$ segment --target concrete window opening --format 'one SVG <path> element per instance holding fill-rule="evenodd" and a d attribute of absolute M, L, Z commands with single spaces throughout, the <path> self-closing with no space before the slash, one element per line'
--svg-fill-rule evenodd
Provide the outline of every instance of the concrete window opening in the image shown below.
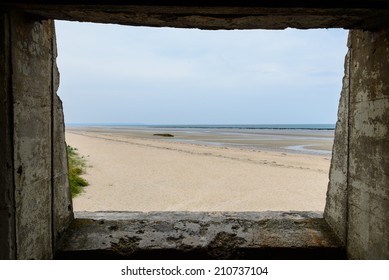
<path fill-rule="evenodd" d="M 277 31 L 252 30 L 214 31 L 125 27 L 121 26 L 57 22 L 58 66 L 62 77 L 58 93 L 63 101 L 67 131 L 67 143 L 78 149 L 88 162 L 86 178 L 91 185 L 73 200 L 74 211 L 324 211 L 337 107 L 341 86 L 346 36 L 345 30 Z M 169 133 L 173 137 L 158 136 Z"/>
<path fill-rule="evenodd" d="M 389 61 L 389 18 L 388 1 L 344 1 L 333 3 L 322 1 L 228 1 L 219 4 L 215 2 L 137 1 L 88 1 L 61 1 L 61 5 L 43 4 L 39 1 L 1 1 L 0 64 L 0 259 L 96 258 L 241 258 L 326 258 L 389 259 L 388 173 L 389 153 L 388 149 L 389 99 L 388 65 Z M 57 54 L 54 20 L 65 20 L 140 26 L 212 29 L 228 29 L 343 28 L 349 30 L 347 55 L 344 60 L 344 72 L 323 218 L 312 212 L 298 211 L 221 213 L 201 212 L 154 212 L 150 213 L 110 212 L 74 213 L 68 187 L 68 176 L 62 103 L 57 96 L 59 77 L 56 64 Z"/>

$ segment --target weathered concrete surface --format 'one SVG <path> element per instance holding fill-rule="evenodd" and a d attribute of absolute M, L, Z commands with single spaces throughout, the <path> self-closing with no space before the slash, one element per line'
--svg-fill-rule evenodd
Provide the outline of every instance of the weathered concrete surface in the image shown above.
<path fill-rule="evenodd" d="M 348 51 L 345 58 L 344 69 L 344 73 L 341 96 L 340 98 L 338 110 L 338 116 L 333 147 L 329 178 L 329 182 L 327 192 L 327 198 L 325 207 L 324 216 L 327 222 L 339 237 L 343 244 L 346 244 L 347 234 L 346 226 L 347 222 L 347 200 L 348 157 L 349 125 L 349 94 L 350 72 L 350 67 L 351 51 Z"/>
<path fill-rule="evenodd" d="M 351 89 L 350 94 L 349 178 L 348 205 L 348 232 L 347 245 L 348 253 L 351 258 L 384 259 L 389 259 L 389 30 L 377 32 L 350 31 L 350 47 L 352 51 L 352 67 L 350 85 Z"/>
<path fill-rule="evenodd" d="M 339 110 L 339 120 L 337 125 L 332 164 L 330 174 L 330 182 L 327 197 L 327 202 L 324 216 L 346 246 L 349 257 L 359 259 L 389 259 L 389 32 L 387 30 L 378 32 L 351 31 L 349 37 L 349 52 L 346 58 L 342 95 Z"/>
<path fill-rule="evenodd" d="M 12 12 L 8 14 L 1 14 L 2 26 L 0 33 L 1 47 L 0 60 L 1 64 L 0 95 L 0 126 L 0 219 L 1 223 L 0 236 L 0 259 L 52 259 L 55 242 L 67 227 L 73 218 L 71 201 L 68 183 L 66 149 L 64 138 L 64 127 L 62 105 L 56 94 L 59 81 L 57 68 L 55 63 L 56 53 L 54 26 L 53 20 L 37 20 L 25 15 Z"/>
<path fill-rule="evenodd" d="M 52 38 L 52 48 L 53 52 L 52 61 L 52 69 L 53 77 L 52 81 L 53 119 L 52 127 L 53 131 L 53 199 L 53 224 L 54 248 L 56 248 L 58 239 L 60 239 L 64 232 L 73 220 L 73 209 L 71 195 L 69 186 L 68 167 L 67 154 L 65 140 L 65 128 L 62 102 L 57 95 L 57 91 L 59 86 L 59 73 L 56 63 L 57 51 L 55 33 Z"/>
<path fill-rule="evenodd" d="M 51 37 L 53 36 L 52 21 L 32 21 L 22 16 L 13 15 L 11 19 L 12 61 L 13 125 L 14 143 L 14 170 L 16 213 L 16 225 L 17 259 L 43 259 L 52 257 L 52 236 L 51 232 L 52 210 L 51 172 L 52 167 L 51 152 L 52 143 L 51 118 L 52 107 L 51 98 Z"/>
<path fill-rule="evenodd" d="M 103 0 L 95 1 L 87 0 L 73 1 L 69 0 L 58 1 L 54 4 L 47 4 L 47 1 L 31 1 L 27 4 L 23 1 L 13 0 L 0 1 L 7 7 L 22 9 L 31 13 L 48 18 L 79 21 L 151 26 L 159 27 L 163 26 L 187 28 L 214 29 L 284 29 L 288 27 L 297 28 L 334 28 L 361 29 L 375 29 L 389 26 L 389 16 L 388 1 L 341 1 L 331 2 L 322 0 L 310 1 L 231 1 L 178 1 L 166 0 L 142 1 L 138 0 L 116 1 Z"/>
<path fill-rule="evenodd" d="M 0 14 L 1 27 L 0 28 L 0 115 L 0 259 L 14 259 L 16 255 L 15 223 L 15 208 L 14 199 L 13 178 L 12 147 L 13 143 L 12 138 L 13 131 L 12 130 L 12 92 L 10 88 L 11 84 L 10 58 L 10 44 L 9 21 L 8 15 Z"/>
<path fill-rule="evenodd" d="M 345 256 L 336 237 L 328 227 L 320 213 L 312 212 L 240 212 L 236 213 L 220 212 L 152 212 L 148 213 L 134 212 L 76 212 L 76 219 L 68 230 L 58 251 L 57 258 L 161 258 L 165 259 L 174 258 L 201 258 L 212 259 L 283 258 L 287 259 L 302 258 L 341 258 Z"/>

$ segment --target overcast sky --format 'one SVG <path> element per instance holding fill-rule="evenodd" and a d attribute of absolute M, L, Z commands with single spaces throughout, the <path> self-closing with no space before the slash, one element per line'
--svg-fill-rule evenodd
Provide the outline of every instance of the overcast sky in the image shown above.
<path fill-rule="evenodd" d="M 58 65 L 61 79 L 58 93 L 63 101 L 66 123 L 133 123 L 156 124 L 278 124 L 335 123 L 343 73 L 343 66 L 346 47 L 347 31 L 338 29 L 269 31 L 263 30 L 223 31 L 204 31 L 191 29 L 154 28 L 66 22 L 57 21 Z"/>

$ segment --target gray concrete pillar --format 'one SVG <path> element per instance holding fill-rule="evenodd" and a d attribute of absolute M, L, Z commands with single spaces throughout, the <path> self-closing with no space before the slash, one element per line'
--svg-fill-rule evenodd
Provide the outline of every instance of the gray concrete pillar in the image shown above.
<path fill-rule="evenodd" d="M 0 219 L 8 227 L 0 232 L 0 249 L 2 258 L 33 259 L 49 259 L 53 257 L 56 241 L 72 219 L 72 209 L 67 176 L 66 146 L 65 148 L 62 108 L 56 93 L 58 86 L 58 73 L 55 62 L 56 56 L 54 21 L 33 19 L 26 15 L 16 13 L 2 14 L 3 23 L 1 37 L 1 69 L 2 73 L 1 88 L 1 104 L 0 165 L 1 171 L 0 206 Z"/>
<path fill-rule="evenodd" d="M 389 32 L 385 31 L 376 32 L 358 31 L 350 31 L 349 38 L 349 52 L 346 58 L 346 68 L 341 100 L 339 110 L 339 119 L 337 124 L 333 158 L 330 173 L 330 181 L 325 212 L 325 218 L 346 246 L 349 258 L 366 259 L 389 259 L 389 253 Z"/>

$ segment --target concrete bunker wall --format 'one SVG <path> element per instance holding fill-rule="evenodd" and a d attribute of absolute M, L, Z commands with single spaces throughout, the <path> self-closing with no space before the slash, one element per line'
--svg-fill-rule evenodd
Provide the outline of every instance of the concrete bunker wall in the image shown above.
<path fill-rule="evenodd" d="M 345 61 L 345 70 L 337 123 L 326 206 L 324 215 L 327 221 L 346 246 L 349 256 L 353 258 L 389 258 L 389 29 L 375 32 L 368 32 L 354 30 L 349 33 L 348 45 L 349 49 Z"/>
<path fill-rule="evenodd" d="M 6 124 L 0 128 L 3 132 L 0 139 L 1 147 L 1 214 L 0 219 L 3 233 L 3 224 L 6 234 L 0 235 L 0 258 L 35 259 L 41 259 L 52 258 L 57 239 L 70 223 L 73 215 L 68 180 L 66 149 L 64 139 L 64 123 L 61 102 L 56 94 L 59 82 L 59 76 L 56 65 L 56 47 L 54 25 L 54 20 L 47 20 L 37 21 L 20 14 L 2 14 L 1 19 L 3 24 L 2 29 L 1 53 L 3 62 L 1 66 L 2 78 L 1 90 L 1 119 L 6 120 Z"/>
<path fill-rule="evenodd" d="M 345 73 L 338 117 L 325 213 L 325 219 L 347 248 L 348 258 L 389 258 L 389 225 L 388 221 L 389 205 L 389 112 L 389 39 L 388 10 L 371 10 L 368 17 L 354 9 L 329 10 L 316 10 L 315 20 L 303 14 L 310 9 L 297 9 L 301 14 L 285 9 L 275 14 L 277 20 L 264 20 L 259 9 L 257 15 L 249 14 L 254 9 L 243 9 L 247 15 L 231 15 L 232 8 L 205 7 L 199 11 L 191 7 L 187 9 L 177 9 L 130 6 L 124 13 L 120 8 L 113 10 L 120 14 L 119 23 L 164 26 L 215 28 L 284 28 L 290 26 L 305 28 L 318 27 L 379 28 L 375 31 L 351 31 L 349 37 L 349 50 L 345 62 Z M 30 13 L 26 14 L 9 9 L 2 11 L 0 18 L 2 24 L 0 32 L 0 126 L 0 259 L 37 259 L 52 258 L 56 249 L 58 239 L 74 218 L 68 186 L 66 153 L 62 105 L 56 94 L 60 77 L 55 63 L 56 55 L 55 33 L 53 21 L 44 18 L 56 18 L 112 22 L 112 7 L 105 17 L 99 8 L 71 7 L 67 10 L 53 6 L 17 7 L 22 10 L 29 9 Z M 272 10 L 267 7 L 266 12 L 271 14 Z M 353 12 L 353 16 L 344 16 Z"/>

